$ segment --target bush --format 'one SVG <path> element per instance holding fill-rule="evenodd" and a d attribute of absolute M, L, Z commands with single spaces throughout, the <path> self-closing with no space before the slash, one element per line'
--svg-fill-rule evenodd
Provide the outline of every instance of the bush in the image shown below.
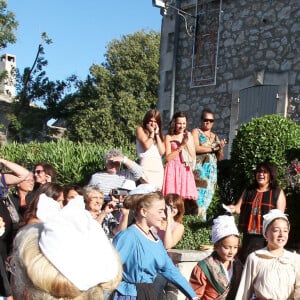
<path fill-rule="evenodd" d="M 183 222 L 185 229 L 183 237 L 180 242 L 176 245 L 175 249 L 180 249 L 199 250 L 201 244 L 207 245 L 211 244 L 211 226 L 210 222 L 203 222 L 199 217 L 191 215 L 185 215 L 183 219 Z"/>
<path fill-rule="evenodd" d="M 294 122 L 278 115 L 266 115 L 262 117 L 253 119 L 253 120 L 240 126 L 237 136 L 233 141 L 231 154 L 232 170 L 231 186 L 236 200 L 241 194 L 245 187 L 249 185 L 253 180 L 253 173 L 258 163 L 267 160 L 277 165 L 279 174 L 279 182 L 281 183 L 288 161 L 287 154 L 294 149 L 300 149 L 300 126 Z"/>
<path fill-rule="evenodd" d="M 34 165 L 39 162 L 47 162 L 53 165 L 57 171 L 58 177 L 57 182 L 63 185 L 72 184 L 83 185 L 87 183 L 91 175 L 95 172 L 104 168 L 103 154 L 109 149 L 99 144 L 76 143 L 63 139 L 56 142 L 39 143 L 33 142 L 26 144 L 13 143 L 0 147 L 0 156 L 8 160 L 13 161 L 31 170 L 32 170 Z M 135 150 L 126 148 L 118 147 L 125 154 L 135 160 Z"/>

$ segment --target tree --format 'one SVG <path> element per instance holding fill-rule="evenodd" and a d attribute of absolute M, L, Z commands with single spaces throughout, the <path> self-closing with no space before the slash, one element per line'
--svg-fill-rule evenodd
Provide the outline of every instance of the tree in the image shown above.
<path fill-rule="evenodd" d="M 5 0 L 0 0 L 0 24 L 1 28 L 0 41 L 0 49 L 6 48 L 8 43 L 15 43 L 16 41 L 15 31 L 18 27 L 18 23 L 15 19 L 15 16 L 13 12 L 7 11 L 7 5 Z"/>
<path fill-rule="evenodd" d="M 108 45 L 107 53 L 105 54 L 106 62 L 99 65 L 92 65 L 90 69 L 90 74 L 85 82 L 82 82 L 77 93 L 67 97 L 60 105 L 64 110 L 64 116 L 67 120 L 69 136 L 72 140 L 85 141 L 92 142 L 96 140 L 101 141 L 115 145 L 127 145 L 132 143 L 135 139 L 135 127 L 141 120 L 146 110 L 157 103 L 157 94 L 159 82 L 158 72 L 159 68 L 159 54 L 160 34 L 154 31 L 147 32 L 143 31 L 138 32 L 124 36 L 119 40 L 112 40 Z"/>
<path fill-rule="evenodd" d="M 10 122 L 8 130 L 8 138 L 12 141 L 24 142 L 34 140 L 44 141 L 50 139 L 47 135 L 47 122 L 58 115 L 57 108 L 58 104 L 65 95 L 65 91 L 76 81 L 76 77 L 72 76 L 64 81 L 50 81 L 44 70 L 48 63 L 44 56 L 44 48 L 43 44 L 51 44 L 52 40 L 48 37 L 46 33 L 42 33 L 42 41 L 39 45 L 35 59 L 31 67 L 26 67 L 22 74 L 16 69 L 16 85 L 17 95 L 13 104 L 12 112 L 8 117 Z"/>

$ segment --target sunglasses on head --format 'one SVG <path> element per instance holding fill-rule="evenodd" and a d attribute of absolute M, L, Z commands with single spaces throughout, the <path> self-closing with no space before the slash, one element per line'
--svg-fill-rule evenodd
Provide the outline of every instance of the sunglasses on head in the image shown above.
<path fill-rule="evenodd" d="M 205 118 L 204 120 L 203 118 L 203 122 L 208 122 L 213 123 L 214 121 L 214 119 L 209 119 Z"/>

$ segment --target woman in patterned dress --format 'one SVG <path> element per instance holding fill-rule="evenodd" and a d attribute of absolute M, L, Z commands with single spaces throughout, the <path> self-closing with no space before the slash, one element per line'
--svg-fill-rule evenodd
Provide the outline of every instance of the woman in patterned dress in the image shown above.
<path fill-rule="evenodd" d="M 214 122 L 214 113 L 209 109 L 203 109 L 201 116 L 201 127 L 193 129 L 192 133 L 194 140 L 197 156 L 194 174 L 198 193 L 197 201 L 198 209 L 198 216 L 199 216 L 206 220 L 206 212 L 212 200 L 215 191 L 217 180 L 217 161 L 223 159 L 223 148 L 226 142 L 225 138 L 220 140 L 216 133 L 211 132 Z"/>

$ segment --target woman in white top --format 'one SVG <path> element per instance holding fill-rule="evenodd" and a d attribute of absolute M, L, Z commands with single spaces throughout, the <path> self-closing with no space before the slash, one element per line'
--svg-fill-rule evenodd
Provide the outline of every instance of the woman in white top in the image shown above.
<path fill-rule="evenodd" d="M 235 300 L 263 299 L 286 300 L 293 299 L 300 299 L 300 255 L 283 249 L 288 240 L 290 225 L 286 216 L 280 209 L 273 209 L 263 216 L 263 234 L 267 242 L 267 247 L 252 252 L 248 257 L 246 261 L 238 291 Z"/>
<path fill-rule="evenodd" d="M 136 132 L 136 144 L 137 154 L 139 158 L 141 166 L 144 172 L 147 183 L 154 184 L 156 185 L 158 189 L 161 189 L 162 187 L 164 172 L 162 161 L 162 157 L 165 153 L 165 149 L 162 132 L 161 128 L 162 126 L 161 116 L 158 110 L 154 109 L 150 109 L 145 115 L 142 124 L 137 127 Z"/>

